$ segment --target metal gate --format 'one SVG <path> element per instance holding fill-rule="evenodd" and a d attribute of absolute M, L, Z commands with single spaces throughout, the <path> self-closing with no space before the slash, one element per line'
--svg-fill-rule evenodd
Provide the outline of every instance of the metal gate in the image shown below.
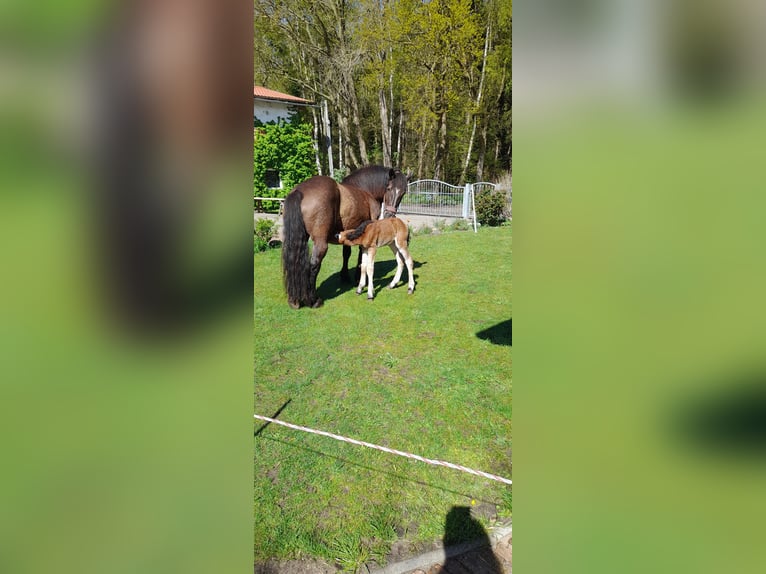
<path fill-rule="evenodd" d="M 475 233 L 477 228 L 474 200 L 475 193 L 491 188 L 495 189 L 495 183 L 483 182 L 475 184 L 468 183 L 463 186 L 455 186 L 442 181 L 430 179 L 425 179 L 409 183 L 407 194 L 403 197 L 399 207 L 401 213 L 466 219 L 472 221 Z"/>

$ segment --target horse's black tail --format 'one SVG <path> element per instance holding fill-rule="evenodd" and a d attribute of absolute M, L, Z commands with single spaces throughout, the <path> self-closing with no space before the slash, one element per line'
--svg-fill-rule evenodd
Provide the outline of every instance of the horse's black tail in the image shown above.
<path fill-rule="evenodd" d="M 300 190 L 293 190 L 287 197 L 284 204 L 282 260 L 284 285 L 288 296 L 288 302 L 295 307 L 309 301 L 310 283 L 310 262 L 308 252 L 308 234 L 303 219 L 301 208 L 303 196 Z"/>

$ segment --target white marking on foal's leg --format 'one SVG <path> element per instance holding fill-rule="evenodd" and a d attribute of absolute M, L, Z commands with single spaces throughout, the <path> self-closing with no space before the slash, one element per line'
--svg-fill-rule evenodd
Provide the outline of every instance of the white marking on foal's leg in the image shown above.
<path fill-rule="evenodd" d="M 407 248 L 405 246 L 402 250 L 402 254 L 404 257 L 407 266 L 408 274 L 408 294 L 412 294 L 414 291 L 415 285 L 413 269 L 414 269 L 414 263 L 412 258 Z"/>
<path fill-rule="evenodd" d="M 374 247 L 368 249 L 368 263 L 367 267 L 368 283 L 368 300 L 372 300 L 374 297 L 374 289 L 373 285 L 374 269 L 374 263 L 375 255 L 376 251 Z"/>
<path fill-rule="evenodd" d="M 366 271 L 368 264 L 368 253 L 366 249 L 362 251 L 362 257 L 360 265 L 360 280 L 356 292 L 358 295 L 362 293 L 364 288 L 367 275 Z"/>
<path fill-rule="evenodd" d="M 404 266 L 404 260 L 402 256 L 401 252 L 395 245 L 396 241 L 394 244 L 390 244 L 389 246 L 394 254 L 396 259 L 397 265 L 397 269 L 394 277 L 392 281 L 389 285 L 389 288 L 392 289 L 397 285 L 400 279 Z"/>

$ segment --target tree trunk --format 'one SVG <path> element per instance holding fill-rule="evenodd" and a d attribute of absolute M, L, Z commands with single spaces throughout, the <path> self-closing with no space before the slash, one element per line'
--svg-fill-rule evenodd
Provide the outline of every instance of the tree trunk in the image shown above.
<path fill-rule="evenodd" d="M 487 58 L 489 49 L 491 26 L 488 24 L 486 31 L 481 74 L 477 96 L 475 102 L 475 113 L 478 113 L 481 105 L 485 75 L 487 64 Z M 473 148 L 477 123 L 476 114 L 473 117 L 473 125 L 466 155 L 459 182 L 461 185 L 465 182 Z"/>
<path fill-rule="evenodd" d="M 476 117 L 474 117 L 473 124 L 465 159 L 459 181 L 460 186 L 464 184 L 467 176 L 468 167 L 473 149 L 477 123 Z"/>
<path fill-rule="evenodd" d="M 438 133 L 437 140 L 434 175 L 434 179 L 442 179 L 446 155 L 447 145 L 447 110 L 443 108 L 439 115 Z"/>
<path fill-rule="evenodd" d="M 351 83 L 349 87 L 350 100 L 353 124 L 356 132 L 360 156 L 362 164 L 355 162 L 355 166 L 358 168 L 369 164 L 368 153 L 367 155 L 366 145 L 359 118 L 358 102 L 353 83 Z"/>
<path fill-rule="evenodd" d="M 316 112 L 316 108 L 312 108 L 311 111 L 313 123 L 313 145 L 314 149 L 317 172 L 319 175 L 323 175 L 322 163 L 320 157 L 319 143 L 320 133 L 319 123 Z"/>
<path fill-rule="evenodd" d="M 326 99 L 322 101 L 322 108 L 321 108 L 325 130 L 325 134 L 324 138 L 327 152 L 328 161 L 329 175 L 332 176 L 334 171 L 332 143 L 332 138 L 329 114 L 327 101 Z"/>
<path fill-rule="evenodd" d="M 350 134 L 349 119 L 344 113 L 339 112 L 338 116 L 338 120 L 341 136 L 344 141 L 344 152 L 345 164 L 355 169 L 360 167 L 359 161 L 356 155 L 353 147 L 349 143 L 351 140 Z"/>
<path fill-rule="evenodd" d="M 394 113 L 394 102 L 393 79 L 393 72 L 391 72 L 389 76 L 389 94 L 390 92 L 389 107 L 390 112 L 389 115 L 388 132 L 389 146 L 393 156 L 393 135 Z M 392 165 L 391 163 L 386 165 Z"/>
<path fill-rule="evenodd" d="M 391 166 L 391 128 L 389 120 L 389 116 L 385 90 L 382 87 L 378 92 L 379 100 L 381 127 L 381 145 L 383 157 L 383 164 L 387 166 Z"/>
<path fill-rule="evenodd" d="M 487 144 L 487 131 L 488 129 L 486 119 L 483 124 L 481 141 L 481 145 L 479 151 L 477 161 L 476 171 L 476 175 L 477 181 L 483 181 L 484 164 L 486 152 Z"/>
<path fill-rule="evenodd" d="M 400 105 L 399 124 L 397 138 L 396 157 L 397 163 L 401 166 L 403 166 L 403 158 L 401 150 L 402 138 L 402 134 L 403 120 L 404 114 L 402 105 Z"/>
<path fill-rule="evenodd" d="M 425 117 L 422 122 L 421 131 L 421 136 L 418 140 L 418 166 L 417 170 L 418 178 L 422 178 L 424 158 L 426 146 L 427 138 L 423 137 L 426 131 L 426 122 Z"/>

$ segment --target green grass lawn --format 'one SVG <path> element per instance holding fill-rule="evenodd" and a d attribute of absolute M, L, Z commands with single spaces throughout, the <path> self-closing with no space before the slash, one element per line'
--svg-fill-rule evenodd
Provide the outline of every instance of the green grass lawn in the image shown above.
<path fill-rule="evenodd" d="M 270 416 L 286 403 L 279 419 L 511 478 L 512 363 L 510 342 L 512 228 L 504 227 L 413 237 L 411 243 L 417 285 L 414 295 L 408 296 L 405 284 L 392 291 L 384 287 L 392 278 L 396 263 L 389 249 L 379 250 L 375 270 L 376 299 L 370 302 L 339 281 L 341 247 L 331 245 L 317 281 L 326 305 L 320 309 L 290 310 L 282 287 L 280 249 L 254 255 L 255 413 Z M 315 556 L 349 569 L 373 561 L 384 564 L 395 540 L 406 540 L 414 547 L 443 538 L 445 516 L 452 506 L 495 505 L 501 519 L 511 513 L 511 487 L 499 482 L 272 425 L 254 437 L 254 499 L 255 560 Z"/>

